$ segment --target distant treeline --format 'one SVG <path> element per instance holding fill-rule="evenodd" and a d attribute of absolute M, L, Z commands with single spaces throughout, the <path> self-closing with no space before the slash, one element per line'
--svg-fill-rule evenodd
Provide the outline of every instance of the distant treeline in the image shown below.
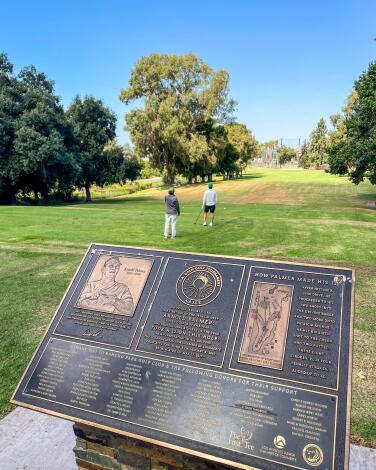
<path fill-rule="evenodd" d="M 163 175 L 166 182 L 172 185 L 179 174 L 190 182 L 212 178 L 213 174 L 222 174 L 225 179 L 240 176 L 249 161 L 265 153 L 274 154 L 280 165 L 296 159 L 302 167 L 328 167 L 331 172 L 338 174 L 348 174 L 355 184 L 368 177 L 372 183 L 376 183 L 376 112 L 376 63 L 371 63 L 368 70 L 357 81 L 342 114 L 331 116 L 332 130 L 328 130 L 322 118 L 308 140 L 298 151 L 286 146 L 278 147 L 277 140 L 259 144 L 247 126 L 235 121 L 233 115 L 236 103 L 229 96 L 229 73 L 223 70 L 216 71 L 192 53 L 183 55 L 152 54 L 140 59 L 132 71 L 127 88 L 121 91 L 120 98 L 126 106 L 134 102 L 138 105 L 125 114 L 125 128 L 130 134 L 133 146 L 119 146 L 115 141 L 116 115 L 95 97 L 75 98 L 66 110 L 55 95 L 53 82 L 32 66 L 25 68 L 16 75 L 6 55 L 0 53 L 0 203 L 14 203 L 17 196 L 33 196 L 35 201 L 46 200 L 54 194 L 68 199 L 75 189 L 85 188 L 87 200 L 91 200 L 90 187 L 135 180 L 139 176 Z"/>
<path fill-rule="evenodd" d="M 76 97 L 66 111 L 54 91 L 54 83 L 32 65 L 15 74 L 6 54 L 0 54 L 0 203 L 13 203 L 19 195 L 33 195 L 36 202 L 57 194 L 69 199 L 74 190 L 85 188 L 88 202 L 91 198 L 90 186 L 94 184 L 98 186 L 135 180 L 140 174 L 145 177 L 163 173 L 167 183 L 173 184 L 177 175 L 182 175 L 190 182 L 211 177 L 216 172 L 227 178 L 240 175 L 249 160 L 257 156 L 259 144 L 245 125 L 235 122 L 232 115 L 236 102 L 228 97 L 229 74 L 222 70 L 217 72 L 191 53 L 183 56 L 154 54 L 140 59 L 132 72 L 127 89 L 122 90 L 120 98 L 126 105 L 132 101 L 141 99 L 142 107 L 133 109 L 126 114 L 126 128 L 131 136 L 133 147 L 117 145 L 115 139 L 116 115 L 95 97 Z"/>

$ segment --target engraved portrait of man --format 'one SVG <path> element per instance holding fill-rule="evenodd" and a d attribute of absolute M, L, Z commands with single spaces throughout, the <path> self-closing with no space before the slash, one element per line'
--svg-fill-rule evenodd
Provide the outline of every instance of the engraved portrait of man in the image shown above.
<path fill-rule="evenodd" d="M 123 282 L 118 282 L 117 277 L 121 264 L 120 260 L 118 256 L 110 256 L 104 263 L 101 270 L 101 275 L 100 280 L 88 281 L 77 303 L 77 307 L 129 316 L 133 315 L 135 309 L 133 296 L 127 284 Z"/>

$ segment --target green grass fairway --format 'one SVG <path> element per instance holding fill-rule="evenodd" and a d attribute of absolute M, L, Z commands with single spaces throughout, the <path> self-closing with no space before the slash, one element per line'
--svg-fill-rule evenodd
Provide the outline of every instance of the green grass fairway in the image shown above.
<path fill-rule="evenodd" d="M 9 399 L 42 334 L 58 304 L 89 243 L 96 242 L 133 245 L 178 250 L 276 259 L 353 267 L 357 272 L 352 427 L 352 441 L 376 447 L 376 317 L 376 209 L 371 203 L 376 200 L 376 187 L 364 182 L 356 187 L 345 179 L 314 170 L 276 170 L 251 168 L 242 179 L 215 183 L 220 197 L 215 228 L 202 227 L 201 222 L 194 224 L 205 185 L 201 184 L 179 187 L 176 192 L 182 207 L 182 214 L 178 222 L 178 238 L 166 242 L 163 238 L 164 209 L 163 200 L 165 190 L 154 188 L 130 195 L 88 204 L 77 204 L 43 207 L 0 207 L 0 381 L 0 416 L 10 411 Z"/>

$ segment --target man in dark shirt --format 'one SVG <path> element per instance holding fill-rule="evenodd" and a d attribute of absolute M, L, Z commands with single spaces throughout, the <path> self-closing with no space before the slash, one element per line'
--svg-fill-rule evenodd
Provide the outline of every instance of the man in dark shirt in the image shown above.
<path fill-rule="evenodd" d="M 165 220 L 164 238 L 167 239 L 169 234 L 169 228 L 171 223 L 171 237 L 173 240 L 176 236 L 176 226 L 177 218 L 180 214 L 180 210 L 179 203 L 177 198 L 174 194 L 174 188 L 170 187 L 168 191 L 168 195 L 165 196 L 166 209 Z"/>

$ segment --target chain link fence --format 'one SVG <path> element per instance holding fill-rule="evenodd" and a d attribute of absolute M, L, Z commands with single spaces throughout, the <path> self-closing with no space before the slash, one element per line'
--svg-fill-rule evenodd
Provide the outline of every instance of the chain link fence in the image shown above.
<path fill-rule="evenodd" d="M 303 144 L 304 140 L 300 138 L 279 138 L 261 146 L 261 152 L 259 157 L 255 159 L 250 162 L 250 166 L 261 167 L 279 167 L 277 156 L 278 149 L 282 146 L 290 147 L 294 149 L 298 155 Z M 297 160 L 288 163 L 284 165 L 284 168 L 296 168 L 298 164 Z"/>

